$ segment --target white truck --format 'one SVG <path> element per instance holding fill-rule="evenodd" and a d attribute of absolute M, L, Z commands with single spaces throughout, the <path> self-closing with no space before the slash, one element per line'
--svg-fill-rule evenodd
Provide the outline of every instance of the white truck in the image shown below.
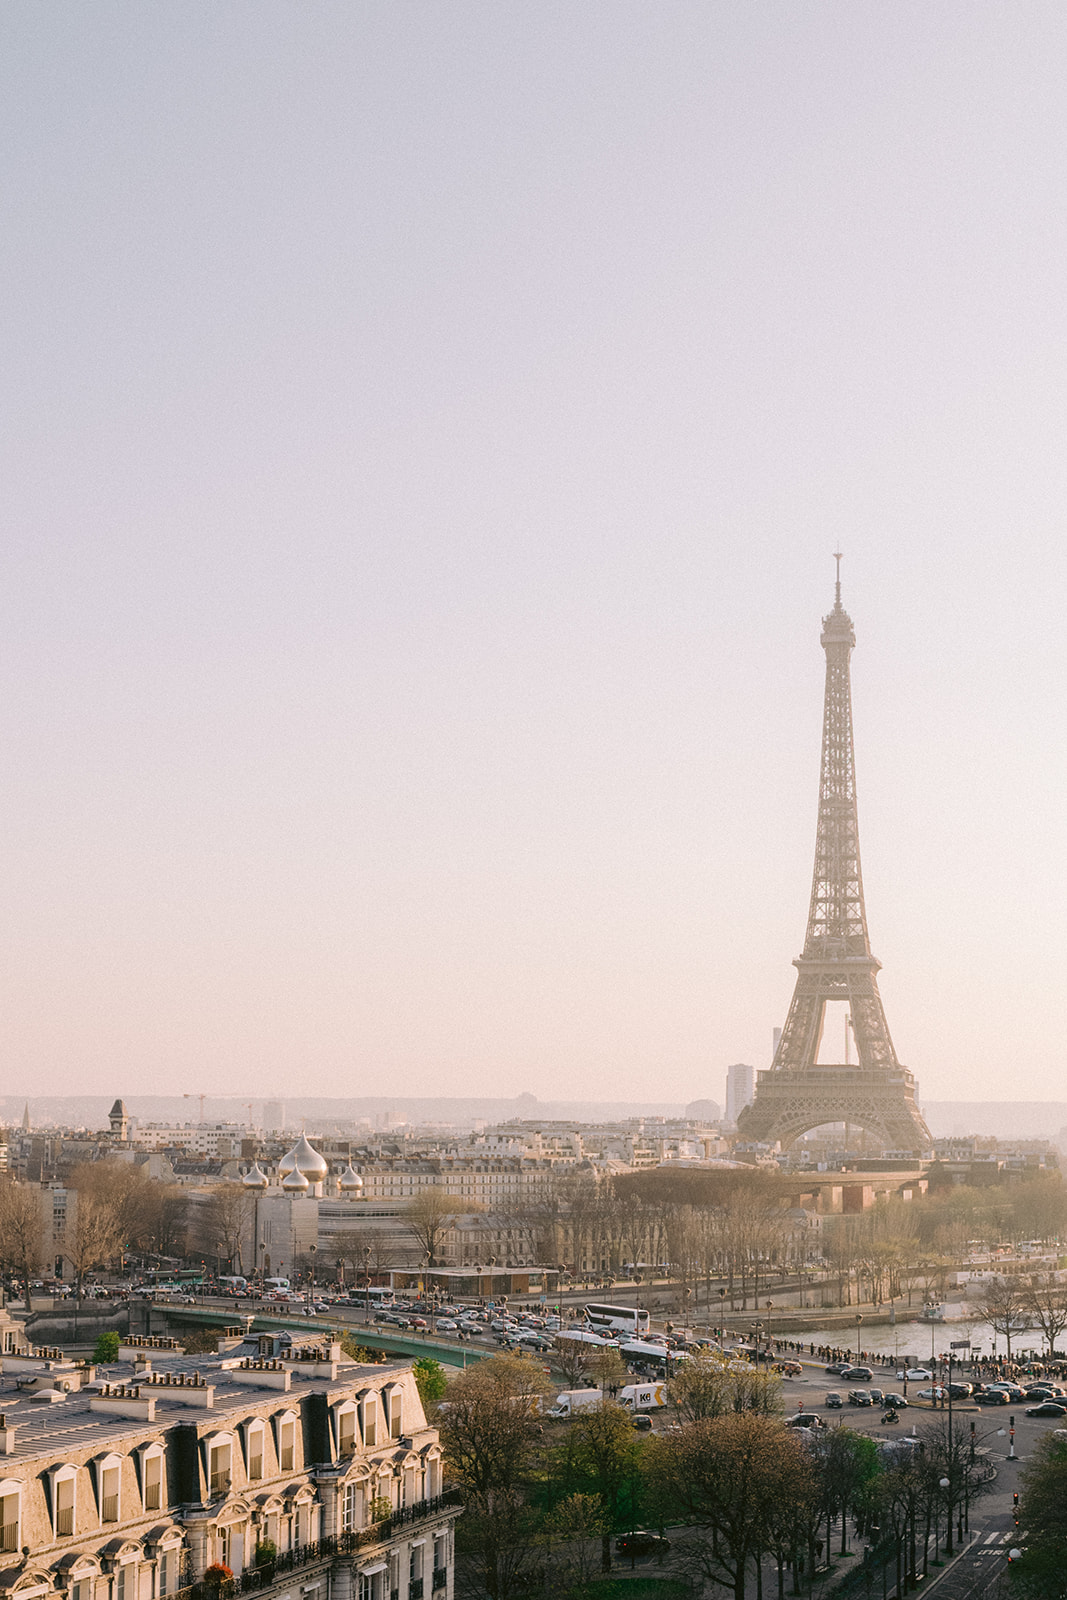
<path fill-rule="evenodd" d="M 663 1407 L 667 1404 L 667 1389 L 665 1384 L 661 1382 L 629 1384 L 619 1390 L 616 1397 L 617 1403 L 635 1412 Z"/>
<path fill-rule="evenodd" d="M 548 1417 L 557 1419 L 572 1416 L 582 1412 L 598 1408 L 602 1401 L 601 1391 L 596 1387 L 570 1391 L 562 1391 L 556 1396 L 556 1400 L 546 1413 Z"/>

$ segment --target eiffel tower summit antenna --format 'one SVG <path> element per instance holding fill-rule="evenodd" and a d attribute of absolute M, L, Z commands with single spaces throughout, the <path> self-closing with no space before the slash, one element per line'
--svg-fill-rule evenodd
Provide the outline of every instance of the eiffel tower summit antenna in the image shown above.
<path fill-rule="evenodd" d="M 827 1123 L 859 1124 L 882 1149 L 913 1153 L 927 1149 L 933 1141 L 915 1102 L 915 1078 L 896 1058 L 875 976 L 882 966 L 870 949 L 860 864 L 849 659 L 856 642 L 852 622 L 841 603 L 840 552 L 836 553 L 835 607 L 823 620 L 821 643 L 826 655 L 825 699 L 815 860 L 804 949 L 794 962 L 798 978 L 771 1069 L 758 1073 L 755 1099 L 738 1117 L 738 1133 L 747 1141 L 791 1143 L 803 1133 Z M 846 1001 L 859 1064 L 819 1064 L 827 1002 Z"/>

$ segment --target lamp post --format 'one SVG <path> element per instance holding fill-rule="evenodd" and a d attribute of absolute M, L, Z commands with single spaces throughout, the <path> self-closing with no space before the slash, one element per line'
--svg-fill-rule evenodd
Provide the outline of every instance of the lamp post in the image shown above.
<path fill-rule="evenodd" d="M 724 1347 L 725 1341 L 725 1329 L 724 1325 L 726 1288 L 721 1286 L 718 1291 L 720 1299 L 720 1318 L 719 1333 L 720 1345 Z"/>
<path fill-rule="evenodd" d="M 315 1290 L 315 1265 L 317 1249 L 317 1244 L 311 1244 L 309 1247 L 310 1263 L 310 1281 L 307 1304 L 309 1315 L 312 1308 Z"/>
<path fill-rule="evenodd" d="M 856 1329 L 856 1364 L 858 1365 L 860 1361 L 860 1331 L 863 1320 L 862 1314 L 857 1313 L 855 1317 Z"/>
<path fill-rule="evenodd" d="M 339 1256 L 336 1260 L 337 1277 L 338 1287 L 342 1293 L 345 1287 L 344 1280 L 344 1258 Z"/>
<path fill-rule="evenodd" d="M 369 1326 L 370 1316 L 370 1275 L 369 1266 L 371 1251 L 369 1245 L 363 1247 L 364 1275 L 365 1297 L 365 1325 Z"/>

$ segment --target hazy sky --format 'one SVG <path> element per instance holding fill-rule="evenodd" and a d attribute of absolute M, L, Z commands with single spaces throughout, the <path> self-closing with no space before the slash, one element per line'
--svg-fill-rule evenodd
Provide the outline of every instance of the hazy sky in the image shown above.
<path fill-rule="evenodd" d="M 0 1081 L 5 1092 L 418 1093 L 721 1099 L 727 1062 L 766 1063 L 803 939 L 814 839 L 823 670 L 819 620 L 832 601 L 835 547 L 858 637 L 853 667 L 866 906 L 897 1050 L 930 1098 L 1064 1097 L 1067 492 L 1067 9 L 1058 3 L 581 3 L 8 3 L 0 11 L 3 525 L 0 579 Z"/>

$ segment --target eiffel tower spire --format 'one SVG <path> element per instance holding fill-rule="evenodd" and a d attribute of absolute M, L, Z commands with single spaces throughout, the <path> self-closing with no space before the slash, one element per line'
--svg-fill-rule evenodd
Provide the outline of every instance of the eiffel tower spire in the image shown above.
<path fill-rule="evenodd" d="M 823 621 L 821 641 L 826 657 L 824 716 L 814 871 L 803 954 L 794 961 L 799 976 L 771 1070 L 759 1074 L 755 1100 L 738 1122 L 745 1139 L 792 1142 L 799 1134 L 827 1122 L 859 1123 L 886 1148 L 917 1151 L 930 1143 L 930 1135 L 914 1102 L 914 1078 L 896 1057 L 877 984 L 880 963 L 872 953 L 867 928 L 860 861 L 849 660 L 856 641 L 852 622 L 841 601 L 840 560 L 836 553 L 835 605 Z M 846 1001 L 859 1065 L 817 1066 L 827 1002 Z"/>

